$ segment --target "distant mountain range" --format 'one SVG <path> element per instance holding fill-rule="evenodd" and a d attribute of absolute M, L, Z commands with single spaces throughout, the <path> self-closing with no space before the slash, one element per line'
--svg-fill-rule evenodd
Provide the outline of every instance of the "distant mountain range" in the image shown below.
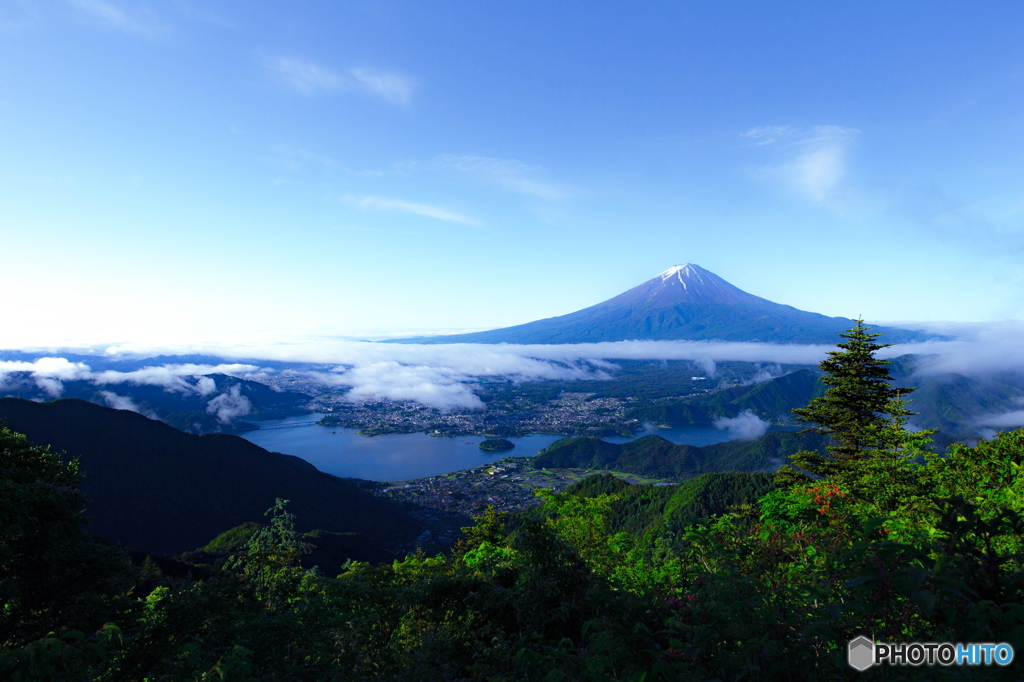
<path fill-rule="evenodd" d="M 839 333 L 853 327 L 853 320 L 803 311 L 744 292 L 713 273 L 692 263 L 672 267 L 640 285 L 609 300 L 569 314 L 505 328 L 464 334 L 391 340 L 402 343 L 559 344 L 609 342 L 631 340 L 713 340 L 786 343 L 837 343 Z M 877 327 L 873 331 L 884 333 L 888 342 L 904 342 L 926 338 L 921 332 L 893 328 Z"/>
<path fill-rule="evenodd" d="M 896 387 L 917 389 L 909 395 L 909 408 L 916 413 L 910 420 L 916 428 L 936 428 L 941 431 L 933 438 L 942 449 L 952 442 L 973 441 L 987 434 L 992 436 L 994 429 L 985 426 L 985 419 L 1017 410 L 1024 399 L 1024 375 L 1008 371 L 989 376 L 973 377 L 952 373 L 917 375 L 915 370 L 925 358 L 917 355 L 904 355 L 891 360 L 889 369 Z M 773 423 L 795 423 L 791 410 L 806 405 L 810 400 L 823 394 L 825 389 L 819 369 L 806 367 L 763 382 L 726 388 L 715 392 L 677 399 L 639 400 L 624 414 L 627 419 L 676 426 L 709 426 L 718 418 L 736 416 L 748 409 L 761 419 Z"/>

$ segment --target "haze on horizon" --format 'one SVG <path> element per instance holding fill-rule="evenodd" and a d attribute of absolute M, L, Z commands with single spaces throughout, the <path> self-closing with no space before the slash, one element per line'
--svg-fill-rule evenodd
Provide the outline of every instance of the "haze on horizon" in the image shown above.
<path fill-rule="evenodd" d="M 617 295 L 677 263 L 698 263 L 745 291 L 810 312 L 878 321 L 945 320 L 980 331 L 998 319 L 1021 320 L 1024 307 L 1024 125 L 1021 120 L 1024 7 L 1003 1 L 976 11 L 951 2 L 829 6 L 809 2 L 704 4 L 528 3 L 490 7 L 472 3 L 135 3 L 101 0 L 25 1 L 0 7 L 0 234 L 5 252 L 0 284 L 7 293 L 0 347 L 287 347 L 340 339 L 499 328 L 572 312 Z"/>

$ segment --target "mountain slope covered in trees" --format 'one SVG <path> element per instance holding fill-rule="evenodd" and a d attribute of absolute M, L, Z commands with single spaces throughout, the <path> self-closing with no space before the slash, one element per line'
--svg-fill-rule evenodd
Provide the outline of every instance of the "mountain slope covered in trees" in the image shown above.
<path fill-rule="evenodd" d="M 77 459 L 84 477 L 81 488 L 89 500 L 85 510 L 93 532 L 106 539 L 124 543 L 136 549 L 172 555 L 202 547 L 223 531 L 246 522 L 264 522 L 264 512 L 279 498 L 290 500 L 290 509 L 299 516 L 300 531 L 319 530 L 349 533 L 351 557 L 378 560 L 388 556 L 388 548 L 416 536 L 422 530 L 417 522 L 388 500 L 374 497 L 352 481 L 325 474 L 299 458 L 267 451 L 239 437 L 225 434 L 191 435 L 131 411 L 112 409 L 73 399 L 42 403 L 4 397 L 0 401 L 0 419 L 32 441 Z"/>
<path fill-rule="evenodd" d="M 617 471 L 658 478 L 688 479 L 704 473 L 774 471 L 787 457 L 800 450 L 817 449 L 823 445 L 823 438 L 815 434 L 784 431 L 774 431 L 749 441 L 737 440 L 700 447 L 675 444 L 655 434 L 648 435 L 623 444 L 610 443 L 594 437 L 565 438 L 557 441 L 540 452 L 530 465 L 536 468 L 579 468 Z"/>
<path fill-rule="evenodd" d="M 717 419 L 723 417 L 734 417 L 746 410 L 750 410 L 760 418 L 773 423 L 791 422 L 791 409 L 805 404 L 823 390 L 818 373 L 809 369 L 801 369 L 763 382 L 726 388 L 715 392 L 684 399 L 653 402 L 644 401 L 628 410 L 624 416 L 628 419 L 671 425 L 710 425 Z"/>

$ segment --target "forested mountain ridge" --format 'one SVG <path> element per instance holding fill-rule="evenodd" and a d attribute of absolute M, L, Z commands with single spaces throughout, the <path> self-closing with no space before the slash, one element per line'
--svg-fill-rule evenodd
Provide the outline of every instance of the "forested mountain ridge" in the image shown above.
<path fill-rule="evenodd" d="M 759 383 L 725 388 L 714 392 L 684 399 L 653 402 L 645 401 L 629 409 L 624 416 L 628 419 L 671 425 L 709 425 L 721 417 L 734 417 L 748 409 L 762 419 L 771 423 L 788 423 L 792 421 L 791 409 L 805 404 L 823 390 L 817 370 L 800 369 Z"/>
<path fill-rule="evenodd" d="M 302 531 L 317 529 L 348 533 L 351 559 L 379 560 L 387 557 L 389 548 L 415 537 L 423 528 L 390 500 L 374 497 L 353 482 L 326 474 L 299 458 L 267 451 L 239 437 L 225 434 L 192 435 L 130 411 L 107 408 L 71 398 L 42 404 L 15 398 L 1 398 L 0 419 L 17 432 L 25 434 L 33 442 L 78 459 L 84 478 L 81 486 L 88 499 L 86 514 L 96 535 L 141 550 L 172 555 L 202 547 L 223 531 L 246 522 L 264 522 L 264 512 L 279 498 L 288 499 Z"/>
<path fill-rule="evenodd" d="M 1024 377 L 1018 373 L 1004 372 L 973 376 L 949 372 L 935 373 L 927 371 L 928 358 L 920 355 L 904 355 L 891 360 L 893 385 L 899 388 L 915 388 L 909 396 L 909 408 L 916 414 L 910 419 L 915 427 L 941 430 L 936 440 L 943 447 L 957 441 L 974 441 L 983 435 L 990 436 L 995 432 L 983 424 L 987 418 L 1016 410 L 1024 399 Z M 792 423 L 791 410 L 823 394 L 821 372 L 816 369 L 802 368 L 762 382 L 724 388 L 714 392 L 673 400 L 642 400 L 626 411 L 625 418 L 657 424 L 708 426 L 721 417 L 734 417 L 748 409 L 760 418 L 774 424 Z"/>
<path fill-rule="evenodd" d="M 675 444 L 655 434 L 651 434 L 623 444 L 610 443 L 593 437 L 565 438 L 557 441 L 540 452 L 531 464 L 535 468 L 579 468 L 599 470 L 610 470 L 656 478 L 683 480 L 707 473 L 724 472 L 773 472 L 790 455 L 801 450 L 822 448 L 824 439 L 816 434 L 785 431 L 774 431 L 752 440 L 735 440 L 701 447 Z"/>

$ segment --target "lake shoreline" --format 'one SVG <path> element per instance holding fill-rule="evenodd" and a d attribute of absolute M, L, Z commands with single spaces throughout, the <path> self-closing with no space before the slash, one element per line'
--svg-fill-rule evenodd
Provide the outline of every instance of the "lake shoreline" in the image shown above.
<path fill-rule="evenodd" d="M 426 478 L 489 465 L 507 455 L 532 457 L 561 438 L 570 437 L 563 433 L 541 433 L 507 438 L 516 445 L 512 450 L 488 452 L 479 448 L 479 443 L 487 438 L 476 434 L 443 437 L 421 432 L 366 436 L 353 429 L 319 424 L 320 413 L 313 413 L 283 419 L 262 421 L 260 429 L 235 434 L 268 450 L 302 458 L 320 470 L 336 476 L 374 481 L 400 481 Z M 654 433 L 674 443 L 701 446 L 729 440 L 734 437 L 727 431 L 706 427 L 675 427 L 671 428 L 649 428 L 629 436 L 619 435 L 602 437 L 608 442 L 623 443 Z M 782 427 L 773 426 L 768 430 L 778 430 Z"/>

